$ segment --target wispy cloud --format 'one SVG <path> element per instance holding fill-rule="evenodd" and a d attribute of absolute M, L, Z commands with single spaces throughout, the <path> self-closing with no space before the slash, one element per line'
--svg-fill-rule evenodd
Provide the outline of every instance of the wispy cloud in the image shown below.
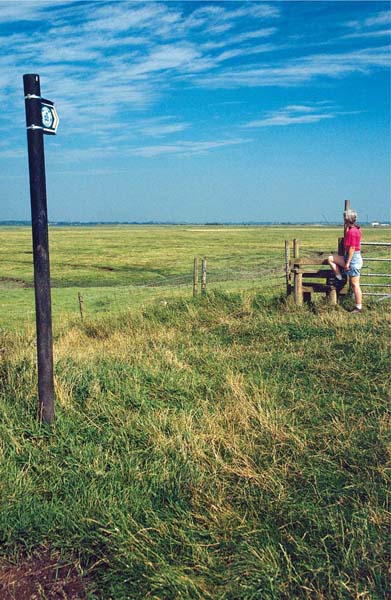
<path fill-rule="evenodd" d="M 311 124 L 326 120 L 333 119 L 342 116 L 357 114 L 360 111 L 343 111 L 333 106 L 333 104 L 325 101 L 313 104 L 289 105 L 274 111 L 265 112 L 261 118 L 248 122 L 242 126 L 249 129 L 264 127 L 280 127 L 294 125 L 300 125 Z"/>
<path fill-rule="evenodd" d="M 391 32 L 391 10 L 386 11 L 382 11 L 370 17 L 363 18 L 362 20 L 355 20 L 347 22 L 346 25 L 350 30 L 347 34 L 343 36 L 343 39 L 366 38 L 373 38 L 386 37 L 390 38 Z M 385 26 L 389 26 L 386 29 Z"/>
<path fill-rule="evenodd" d="M 273 66 L 265 65 L 240 68 L 223 69 L 213 76 L 203 76 L 198 79 L 198 85 L 215 88 L 262 87 L 268 86 L 287 87 L 301 85 L 316 78 L 341 78 L 355 73 L 368 74 L 375 70 L 388 68 L 390 64 L 390 54 L 388 45 L 349 52 L 322 54 L 316 54 L 297 59 L 290 59 Z"/>
<path fill-rule="evenodd" d="M 248 122 L 243 126 L 247 128 L 268 127 L 315 123 L 327 119 L 335 118 L 336 113 L 330 111 L 327 105 L 317 105 L 313 106 L 307 105 L 290 105 L 275 111 L 267 112 L 262 118 Z"/>
<path fill-rule="evenodd" d="M 197 154 L 203 154 L 219 148 L 246 143 L 252 141 L 248 139 L 238 138 L 239 139 L 204 141 L 179 141 L 174 143 L 148 146 L 137 147 L 129 150 L 129 153 L 135 155 L 148 158 L 164 155 L 168 155 L 172 154 L 177 155 L 189 156 Z"/>
<path fill-rule="evenodd" d="M 146 136 L 153 137 L 161 137 L 176 133 L 181 132 L 189 128 L 191 126 L 187 123 L 181 122 L 172 122 L 169 116 L 164 118 L 160 118 L 150 119 L 139 123 L 137 127 L 138 131 L 142 134 Z"/>
<path fill-rule="evenodd" d="M 391 39 L 391 29 L 381 29 L 373 31 L 358 31 L 344 35 L 342 38 L 343 39 L 376 38 L 386 37 Z"/>
<path fill-rule="evenodd" d="M 350 51 L 335 48 L 329 53 L 311 53 L 304 39 L 287 38 L 280 32 L 285 3 L 263 2 L 182 3 L 121 1 L 81 2 L 66 0 L 21 2 L 2 0 L 0 4 L 0 99 L 8 101 L 7 115 L 23 123 L 23 101 L 21 91 L 21 74 L 34 71 L 41 75 L 43 93 L 55 100 L 60 114 L 62 139 L 76 144 L 80 133 L 97 152 L 115 153 L 109 134 L 115 132 L 119 143 L 133 145 L 135 137 L 146 138 L 132 152 L 144 156 L 156 156 L 160 154 L 192 154 L 248 141 L 235 134 L 235 124 L 220 120 L 220 129 L 201 133 L 197 125 L 199 102 L 206 102 L 202 110 L 207 112 L 211 94 L 216 90 L 243 90 L 260 87 L 305 87 L 316 81 L 341 80 L 355 74 L 367 76 L 390 67 L 389 45 L 361 47 L 359 38 L 382 36 L 389 22 L 389 11 L 374 11 L 363 19 L 340 24 L 352 39 Z M 308 123 L 331 118 L 325 111 L 295 111 L 291 108 L 250 121 L 247 126 L 263 126 L 268 118 L 269 124 Z M 177 136 L 184 131 L 192 135 L 205 133 L 218 141 L 177 142 Z M 197 95 L 193 110 L 189 110 L 188 100 L 178 101 L 182 96 L 188 98 Z M 0 132 L 8 129 L 7 121 L 0 118 Z M 166 106 L 170 98 L 174 98 L 175 112 Z M 170 139 L 173 143 L 159 144 L 162 137 Z M 80 156 L 87 157 L 89 152 L 82 149 Z M 198 100 L 209 94 L 208 100 Z M 157 144 L 150 143 L 155 136 Z M 239 118 L 236 131 L 240 131 Z"/>
<path fill-rule="evenodd" d="M 0 3 L 0 23 L 14 23 L 22 21 L 28 22 L 31 21 L 38 21 L 42 19 L 43 13 L 49 8 L 49 2 L 45 2 L 41 0 L 31 0 L 27 2 L 20 2 L 4 1 Z M 60 7 L 66 3 L 64 2 L 58 1 L 58 7 Z"/>
<path fill-rule="evenodd" d="M 370 27 L 382 26 L 386 24 L 391 24 L 391 9 L 386 11 L 382 11 L 370 17 L 367 17 L 362 20 L 353 20 L 345 24 L 349 27 L 357 28 Z"/>

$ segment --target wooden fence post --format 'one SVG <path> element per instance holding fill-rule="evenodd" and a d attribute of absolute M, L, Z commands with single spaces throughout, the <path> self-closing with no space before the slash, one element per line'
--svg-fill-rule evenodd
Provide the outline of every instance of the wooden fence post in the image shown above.
<path fill-rule="evenodd" d="M 300 247 L 299 241 L 298 239 L 294 239 L 293 242 L 293 252 L 294 258 L 299 258 L 299 245 Z"/>
<path fill-rule="evenodd" d="M 335 287 L 332 287 L 330 290 L 328 298 L 331 305 L 337 305 L 337 292 Z"/>
<path fill-rule="evenodd" d="M 80 312 L 81 320 L 83 320 L 83 302 L 84 302 L 82 294 L 79 292 L 78 291 L 79 308 Z"/>
<path fill-rule="evenodd" d="M 193 297 L 196 297 L 198 292 L 198 258 L 196 257 L 194 258 L 193 277 Z"/>
<path fill-rule="evenodd" d="M 206 263 L 206 258 L 205 256 L 202 260 L 201 279 L 201 292 L 204 296 L 206 293 L 207 276 Z"/>
<path fill-rule="evenodd" d="M 290 244 L 288 240 L 285 240 L 285 264 L 286 284 L 287 295 L 288 297 L 291 293 L 291 283 L 290 262 Z"/>
<path fill-rule="evenodd" d="M 338 254 L 342 256 L 344 255 L 344 245 L 343 243 L 344 237 L 339 237 L 338 240 Z M 344 217 L 346 213 L 346 211 L 350 210 L 350 200 L 345 200 L 344 205 Z M 345 237 L 346 230 L 347 228 L 344 219 L 344 235 Z"/>
<path fill-rule="evenodd" d="M 299 306 L 303 305 L 303 293 L 302 278 L 302 274 L 300 270 L 300 266 L 295 266 L 294 271 L 294 290 L 295 304 Z M 298 239 L 293 239 L 293 245 L 294 259 L 299 259 L 299 251 L 300 245 Z"/>
<path fill-rule="evenodd" d="M 295 304 L 299 306 L 302 306 L 303 302 L 303 298 L 302 277 L 302 273 L 301 273 L 299 268 L 295 268 L 294 275 L 294 288 Z"/>

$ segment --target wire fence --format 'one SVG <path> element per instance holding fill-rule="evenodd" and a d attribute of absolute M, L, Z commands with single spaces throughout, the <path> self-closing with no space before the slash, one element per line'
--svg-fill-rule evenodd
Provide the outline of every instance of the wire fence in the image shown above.
<path fill-rule="evenodd" d="M 191 299 L 194 295 L 194 274 L 190 263 L 188 273 L 163 276 L 159 272 L 159 278 L 155 277 L 126 285 L 114 285 L 81 287 L 52 287 L 52 303 L 54 323 L 70 317 L 89 318 L 97 314 L 115 314 L 141 308 L 155 302 L 166 304 L 180 298 L 187 298 Z M 248 267 L 243 268 L 227 267 L 225 260 L 216 260 L 210 259 L 208 263 L 206 286 L 206 292 L 220 290 L 237 292 L 249 289 L 254 289 L 271 294 L 283 293 L 285 276 L 282 262 L 278 260 L 260 264 L 252 269 Z M 28 310 L 23 309 L 22 318 L 25 324 L 34 324 L 35 316 L 33 290 L 29 289 L 29 305 Z M 197 294 L 201 295 L 201 268 L 197 276 Z"/>
<path fill-rule="evenodd" d="M 114 314 L 143 307 L 154 302 L 168 303 L 176 299 L 194 296 L 195 275 L 190 261 L 188 272 L 164 275 L 161 270 L 157 276 L 126 285 L 113 283 L 109 285 L 100 286 L 52 287 L 52 302 L 54 318 L 88 318 L 98 314 Z M 255 289 L 263 293 L 277 295 L 286 292 L 286 276 L 282 250 L 281 257 L 275 256 L 251 266 L 249 257 L 236 257 L 235 262 L 242 267 L 228 265 L 228 258 L 222 257 L 208 259 L 206 273 L 206 291 L 223 290 L 236 292 Z M 369 296 L 375 301 L 382 301 L 391 297 L 391 277 L 389 266 L 391 260 L 389 253 L 391 243 L 379 242 L 363 242 L 364 250 L 364 263 L 361 283 L 364 295 Z M 27 311 L 25 301 L 23 308 L 15 305 L 15 311 L 25 323 L 34 323 L 35 317 L 33 292 L 31 288 Z M 201 267 L 196 276 L 197 285 L 196 294 L 202 294 Z"/>

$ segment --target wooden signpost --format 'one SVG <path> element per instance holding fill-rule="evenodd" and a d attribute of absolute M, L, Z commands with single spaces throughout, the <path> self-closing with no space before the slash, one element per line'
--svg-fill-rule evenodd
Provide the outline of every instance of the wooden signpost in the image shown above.
<path fill-rule="evenodd" d="M 59 119 L 53 103 L 41 97 L 39 74 L 27 74 L 23 76 L 27 133 L 30 189 L 32 224 L 35 299 L 36 311 L 38 377 L 38 395 L 39 399 L 38 414 L 39 420 L 51 425 L 54 419 L 54 393 L 52 329 L 48 230 L 46 186 L 44 147 L 43 134 L 54 135 L 57 130 Z"/>

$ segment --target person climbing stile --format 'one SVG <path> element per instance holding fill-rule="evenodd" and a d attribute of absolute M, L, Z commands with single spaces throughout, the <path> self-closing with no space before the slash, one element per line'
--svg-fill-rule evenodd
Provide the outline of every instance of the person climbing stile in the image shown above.
<path fill-rule="evenodd" d="M 361 240 L 362 236 L 360 227 L 357 223 L 357 212 L 349 209 L 344 212 L 344 220 L 346 228 L 344 238 L 344 257 L 334 253 L 328 257 L 328 262 L 335 274 L 335 279 L 331 282 L 340 290 L 345 284 L 348 276 L 349 276 L 355 300 L 355 308 L 350 312 L 357 314 L 362 312 L 362 292 L 360 286 L 360 272 L 363 264 L 363 260 L 361 254 Z"/>

